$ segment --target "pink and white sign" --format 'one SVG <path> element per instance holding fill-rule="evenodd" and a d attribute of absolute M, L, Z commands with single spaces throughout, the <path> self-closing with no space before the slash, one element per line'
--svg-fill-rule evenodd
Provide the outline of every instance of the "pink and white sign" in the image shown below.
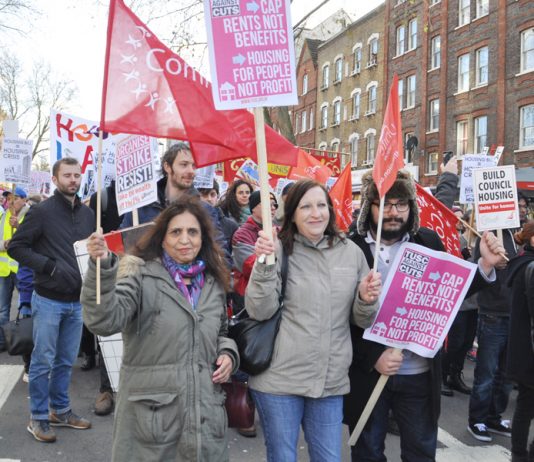
<path fill-rule="evenodd" d="M 434 356 L 441 347 L 460 306 L 463 301 L 477 269 L 476 265 L 443 252 L 434 251 L 413 243 L 404 243 L 399 250 L 386 278 L 380 301 L 380 308 L 374 323 L 364 333 L 364 338 L 395 348 L 407 349 L 421 356 L 430 358 Z"/>
<path fill-rule="evenodd" d="M 212 80 L 212 89 L 215 107 L 220 110 L 267 106 L 281 106 L 297 104 L 298 99 L 297 95 L 293 35 L 290 17 L 290 0 L 204 0 L 205 17 L 208 39 Z"/>

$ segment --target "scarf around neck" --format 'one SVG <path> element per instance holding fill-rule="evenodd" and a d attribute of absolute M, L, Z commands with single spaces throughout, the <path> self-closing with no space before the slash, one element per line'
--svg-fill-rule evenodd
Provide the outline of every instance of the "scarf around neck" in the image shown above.
<path fill-rule="evenodd" d="M 196 309 L 205 280 L 204 274 L 205 264 L 203 260 L 198 259 L 190 264 L 179 264 L 164 251 L 163 252 L 162 260 L 164 266 L 175 283 L 176 287 L 180 292 L 190 303 L 193 309 L 196 310 Z M 189 278 L 191 282 L 189 287 L 184 283 L 183 278 Z"/>

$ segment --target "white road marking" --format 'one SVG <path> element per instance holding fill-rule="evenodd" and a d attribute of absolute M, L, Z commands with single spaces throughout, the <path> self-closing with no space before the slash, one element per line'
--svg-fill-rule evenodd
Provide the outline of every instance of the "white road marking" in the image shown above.
<path fill-rule="evenodd" d="M 9 396 L 13 388 L 19 380 L 24 369 L 23 365 L 0 365 L 0 409 L 1 409 Z"/>
<path fill-rule="evenodd" d="M 499 462 L 509 462 L 511 457 L 510 451 L 502 446 L 495 444 L 469 446 L 463 443 L 444 430 L 440 428 L 438 430 L 438 440 L 447 448 L 438 448 L 436 458 L 437 462 L 480 462 L 484 461 Z"/>

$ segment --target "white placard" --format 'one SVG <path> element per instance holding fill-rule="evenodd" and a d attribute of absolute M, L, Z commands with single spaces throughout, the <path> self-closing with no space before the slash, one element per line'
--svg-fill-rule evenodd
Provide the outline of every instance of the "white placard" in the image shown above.
<path fill-rule="evenodd" d="M 472 170 L 476 168 L 495 167 L 495 159 L 493 156 L 489 156 L 482 154 L 467 154 L 463 156 L 462 169 L 460 181 L 460 197 L 459 202 L 463 204 L 471 204 L 474 202 L 473 189 Z"/>
<path fill-rule="evenodd" d="M 214 164 L 209 166 L 197 169 L 195 173 L 194 184 L 195 189 L 213 189 L 213 181 L 215 177 L 215 173 L 216 165 Z"/>
<path fill-rule="evenodd" d="M 33 141 L 24 139 L 14 138 L 4 138 L 2 148 L 0 155 L 0 182 L 14 183 L 18 185 L 25 186 L 30 184 L 31 165 L 32 159 Z"/>

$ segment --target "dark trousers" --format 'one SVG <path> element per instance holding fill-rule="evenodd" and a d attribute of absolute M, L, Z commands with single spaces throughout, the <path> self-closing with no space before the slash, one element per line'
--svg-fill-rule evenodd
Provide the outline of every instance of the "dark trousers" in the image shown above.
<path fill-rule="evenodd" d="M 386 462 L 384 453 L 389 411 L 391 409 L 394 417 L 398 424 L 400 433 L 401 459 L 408 462 L 434 462 L 436 453 L 438 422 L 432 417 L 432 396 L 430 371 L 422 374 L 412 375 L 396 375 L 390 377 L 358 441 L 351 451 L 351 461 L 356 462 Z M 355 430 L 352 425 L 350 431 Z"/>
<path fill-rule="evenodd" d="M 527 456 L 527 448 L 530 425 L 534 417 L 534 388 L 518 383 L 518 393 L 516 402 L 516 406 L 513 417 L 512 426 L 512 453 L 519 456 Z M 530 452 L 534 457 L 534 440 L 531 444 Z"/>
<path fill-rule="evenodd" d="M 442 358 L 442 370 L 444 379 L 451 374 L 457 374 L 462 372 L 464 366 L 464 362 L 467 352 L 471 349 L 477 330 L 478 311 L 474 309 L 473 310 L 459 311 L 452 325 L 447 337 L 447 346 L 444 350 Z"/>

